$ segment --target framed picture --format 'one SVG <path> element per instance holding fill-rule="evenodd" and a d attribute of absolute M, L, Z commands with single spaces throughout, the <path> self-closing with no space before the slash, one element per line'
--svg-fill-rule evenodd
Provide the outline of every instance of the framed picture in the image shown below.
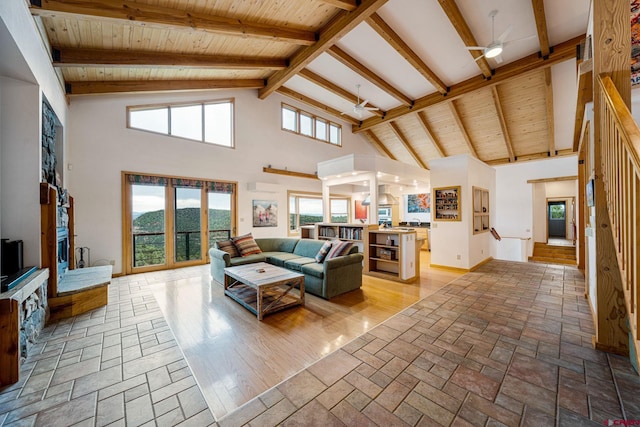
<path fill-rule="evenodd" d="M 460 208 L 461 194 L 461 186 L 454 186 L 452 187 L 442 187 L 433 189 L 434 201 L 434 207 L 435 211 L 434 220 L 443 221 L 461 221 L 461 212 Z"/>
<path fill-rule="evenodd" d="M 364 205 L 363 205 L 361 200 L 355 200 L 354 218 L 357 220 L 366 220 L 368 216 L 367 211 L 368 207 Z"/>
<path fill-rule="evenodd" d="M 407 213 L 430 213 L 431 201 L 431 193 L 419 193 L 417 194 L 411 194 L 407 195 Z"/>
<path fill-rule="evenodd" d="M 277 222 L 278 212 L 277 201 L 259 200 L 253 200 L 253 227 L 277 227 Z"/>
<path fill-rule="evenodd" d="M 594 179 L 591 179 L 587 182 L 586 187 L 586 198 L 587 204 L 590 208 L 591 207 L 595 206 L 594 199 Z"/>

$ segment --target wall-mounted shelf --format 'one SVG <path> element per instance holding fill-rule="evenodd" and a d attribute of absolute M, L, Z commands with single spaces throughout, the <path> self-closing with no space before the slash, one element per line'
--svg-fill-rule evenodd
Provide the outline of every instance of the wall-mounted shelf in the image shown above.
<path fill-rule="evenodd" d="M 487 232 L 490 230 L 490 225 L 489 220 L 490 216 L 489 207 L 489 191 L 478 187 L 473 187 L 473 234 L 477 234 Z"/>
<path fill-rule="evenodd" d="M 433 188 L 434 214 L 434 221 L 461 221 L 461 212 L 460 208 L 461 192 L 461 186 L 455 186 L 451 187 Z"/>

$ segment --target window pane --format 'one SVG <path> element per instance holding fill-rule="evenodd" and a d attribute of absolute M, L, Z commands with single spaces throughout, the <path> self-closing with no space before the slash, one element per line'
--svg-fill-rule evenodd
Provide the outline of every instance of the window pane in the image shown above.
<path fill-rule="evenodd" d="M 232 130 L 233 126 L 233 117 L 232 110 L 234 105 L 230 102 L 223 102 L 225 103 L 207 104 L 204 106 L 205 112 L 205 142 L 207 142 L 229 147 L 233 147 L 233 134 Z"/>
<path fill-rule="evenodd" d="M 313 117 L 310 116 L 305 114 L 300 114 L 300 133 L 307 136 L 313 136 Z"/>
<path fill-rule="evenodd" d="M 320 140 L 326 141 L 327 139 L 327 122 L 324 120 L 316 118 L 316 138 Z"/>
<path fill-rule="evenodd" d="M 331 143 L 337 145 L 341 145 L 340 136 L 340 127 L 337 126 L 333 124 L 330 124 L 330 135 L 329 139 Z"/>
<path fill-rule="evenodd" d="M 132 245 L 133 267 L 139 267 L 149 265 L 165 264 L 165 187 L 152 185 L 139 185 L 135 184 L 131 186 L 132 198 L 131 211 L 132 225 Z"/>
<path fill-rule="evenodd" d="M 175 195 L 175 262 L 201 259 L 201 216 L 200 212 L 201 200 L 201 190 L 196 188 L 175 188 Z"/>
<path fill-rule="evenodd" d="M 214 246 L 214 242 L 224 240 L 228 240 L 231 236 L 232 221 L 231 220 L 231 205 L 232 195 L 225 193 L 217 193 L 209 192 L 208 195 L 208 219 L 209 223 L 208 227 L 209 239 L 209 246 L 210 248 Z"/>
<path fill-rule="evenodd" d="M 129 115 L 129 123 L 130 127 L 140 129 L 161 133 L 168 134 L 168 108 L 164 108 L 141 110 L 130 110 Z"/>
<path fill-rule="evenodd" d="M 318 198 L 307 198 L 299 197 L 300 225 L 313 224 L 311 223 L 322 222 L 323 218 L 322 199 Z"/>
<path fill-rule="evenodd" d="M 288 130 L 293 131 L 297 131 L 297 125 L 296 112 L 283 106 L 282 111 L 282 128 Z"/>
<path fill-rule="evenodd" d="M 193 106 L 171 107 L 171 134 L 175 136 L 202 141 L 202 105 L 195 105 Z"/>
<path fill-rule="evenodd" d="M 330 203 L 331 205 L 331 222 L 344 223 L 348 223 L 348 204 L 346 199 L 331 199 Z"/>

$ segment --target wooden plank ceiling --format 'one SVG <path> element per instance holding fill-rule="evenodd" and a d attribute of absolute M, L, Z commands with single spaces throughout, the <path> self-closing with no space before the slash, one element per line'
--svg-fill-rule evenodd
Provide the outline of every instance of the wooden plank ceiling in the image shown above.
<path fill-rule="evenodd" d="M 415 0 L 307 0 L 303 1 L 251 0 L 30 0 L 31 10 L 47 38 L 54 67 L 64 81 L 69 96 L 100 93 L 229 88 L 255 88 L 262 99 L 275 92 L 318 108 L 352 124 L 352 132 L 361 132 L 382 155 L 427 168 L 430 159 L 468 153 L 491 165 L 572 153 L 574 147 L 557 149 L 554 133 L 554 97 L 551 66 L 575 58 L 576 45 L 585 37 L 581 32 L 553 38 L 547 29 L 549 16 L 544 0 L 510 0 L 529 14 L 531 18 L 536 50 L 504 62 L 485 58 L 480 50 L 467 50 L 464 46 L 479 46 L 481 34 L 486 45 L 499 35 L 486 36 L 487 28 L 479 29 L 477 22 L 490 22 L 488 15 L 479 20 L 468 12 L 470 3 L 465 0 L 430 0 L 429 9 L 442 15 L 449 32 L 449 42 L 470 64 L 467 71 L 447 70 L 448 62 L 434 59 L 428 52 L 430 45 L 413 39 L 406 25 L 390 12 L 395 5 L 420 4 Z M 363 100 L 339 73 L 321 72 L 331 63 L 370 85 L 373 94 L 368 105 L 380 109 L 359 115 L 354 112 L 343 116 L 344 107 Z M 388 61 L 385 67 L 376 66 L 376 58 L 357 50 L 360 34 L 373 34 L 399 57 L 399 61 Z M 408 88 L 388 77 L 401 61 L 415 73 L 418 83 Z M 330 96 L 311 96 L 297 87 L 315 88 L 309 93 L 327 92 Z M 326 103 L 331 97 L 345 101 L 341 105 Z M 496 7 L 505 6 L 505 0 L 495 0 Z"/>

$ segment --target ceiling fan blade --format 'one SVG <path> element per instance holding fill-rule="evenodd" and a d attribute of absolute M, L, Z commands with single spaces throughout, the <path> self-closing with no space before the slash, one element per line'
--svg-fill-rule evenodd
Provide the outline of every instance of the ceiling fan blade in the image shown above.
<path fill-rule="evenodd" d="M 503 46 L 510 45 L 514 43 L 523 41 L 535 38 L 537 38 L 537 36 L 535 35 L 525 37 L 511 40 L 510 40 L 503 43 Z"/>
<path fill-rule="evenodd" d="M 487 47 L 475 46 L 466 46 L 466 49 L 469 50 L 483 50 Z"/>
<path fill-rule="evenodd" d="M 513 27 L 512 25 L 509 25 L 505 30 L 498 38 L 498 40 L 502 43 L 504 43 L 506 40 L 511 31 L 512 31 Z"/>
<path fill-rule="evenodd" d="M 479 60 L 485 56 L 484 54 L 483 54 L 479 56 L 474 59 L 474 61 L 478 61 Z"/>
<path fill-rule="evenodd" d="M 364 107 L 364 110 L 369 111 L 376 111 L 380 109 L 376 107 L 375 107 Z"/>
<path fill-rule="evenodd" d="M 501 64 L 503 61 L 502 57 L 503 56 L 499 55 L 493 58 L 496 62 L 497 64 Z"/>
<path fill-rule="evenodd" d="M 360 104 L 359 103 L 360 107 L 364 108 L 367 105 L 368 101 L 366 98 L 364 101 L 363 100 Z"/>

